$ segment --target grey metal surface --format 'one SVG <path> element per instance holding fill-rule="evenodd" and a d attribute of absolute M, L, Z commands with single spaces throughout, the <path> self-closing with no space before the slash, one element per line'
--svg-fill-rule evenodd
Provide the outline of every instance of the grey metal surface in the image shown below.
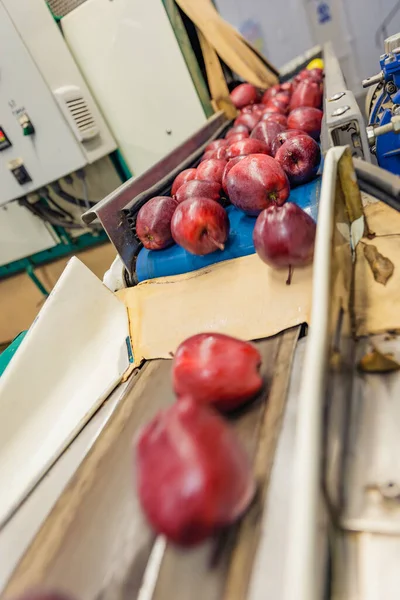
<path fill-rule="evenodd" d="M 354 156 L 370 162 L 371 158 L 364 120 L 360 109 L 353 93 L 347 88 L 339 62 L 330 43 L 324 46 L 325 75 L 324 90 L 324 115 L 321 139 L 323 150 L 327 150 L 331 147 L 349 145 Z"/>
<path fill-rule="evenodd" d="M 347 457 L 345 473 L 345 505 L 340 520 L 342 527 L 347 530 L 396 535 L 400 537 L 400 372 L 383 374 L 355 374 L 354 382 L 353 403 L 350 426 L 350 445 Z M 396 359 L 400 361 L 400 336 L 378 335 L 370 339 L 364 338 L 358 343 L 357 356 L 358 361 L 366 352 L 371 350 L 371 343 L 384 353 L 392 353 Z M 400 570 L 399 572 L 399 590 L 400 588 Z"/>
<path fill-rule="evenodd" d="M 132 271 L 133 251 L 136 240 L 130 224 L 126 218 L 124 212 L 132 207 L 133 202 L 137 196 L 164 181 L 166 187 L 171 184 L 178 173 L 199 159 L 209 141 L 218 137 L 229 123 L 223 112 L 218 112 L 209 119 L 207 123 L 192 136 L 168 155 L 139 177 L 133 177 L 83 215 L 84 222 L 88 224 L 98 218 L 125 265 L 128 272 Z"/>
<path fill-rule="evenodd" d="M 349 442 L 343 474 L 344 490 L 344 504 L 338 516 L 338 526 L 332 539 L 335 559 L 334 563 L 332 600 L 398 600 L 400 585 L 400 501 L 400 372 L 384 374 L 362 374 L 355 372 L 348 433 Z M 359 340 L 357 347 L 357 362 L 370 349 L 372 344 L 384 352 L 390 352 L 400 361 L 400 336 L 376 335 Z"/>
<path fill-rule="evenodd" d="M 307 338 L 303 338 L 298 342 L 293 363 L 285 415 L 275 457 L 266 505 L 261 526 L 263 534 L 253 571 L 249 596 L 249 600 L 263 600 L 267 598 L 279 599 L 283 597 L 284 585 L 284 565 L 290 543 L 289 515 L 290 505 L 290 500 L 296 492 L 293 488 L 293 467 L 295 447 L 294 443 L 297 427 L 298 405 L 298 391 L 302 375 Z M 326 514 L 321 501 L 321 511 L 318 517 L 320 536 L 320 544 L 319 563 L 316 570 L 317 585 L 323 588 L 327 552 L 326 521 Z"/>

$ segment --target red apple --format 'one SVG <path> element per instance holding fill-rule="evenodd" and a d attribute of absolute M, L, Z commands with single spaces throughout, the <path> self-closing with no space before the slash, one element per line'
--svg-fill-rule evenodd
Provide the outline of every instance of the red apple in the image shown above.
<path fill-rule="evenodd" d="M 171 223 L 172 217 L 178 204 L 177 200 L 170 197 L 157 196 L 151 199 L 142 206 L 138 213 L 136 223 L 136 233 L 145 248 L 152 250 L 159 250 L 167 247 L 173 244 L 173 239 L 171 233 Z"/>
<path fill-rule="evenodd" d="M 307 70 L 309 79 L 318 82 L 316 83 L 321 83 L 323 80 L 323 70 L 319 68 L 315 68 Z"/>
<path fill-rule="evenodd" d="M 237 117 L 234 122 L 234 126 L 242 125 L 246 126 L 249 131 L 252 131 L 259 121 L 261 116 L 257 113 L 249 113 L 247 114 L 242 114 Z"/>
<path fill-rule="evenodd" d="M 232 127 L 226 132 L 225 137 L 225 141 L 228 143 L 229 138 L 234 135 L 241 134 L 243 133 L 249 135 L 249 132 L 248 128 L 244 125 L 239 125 Z"/>
<path fill-rule="evenodd" d="M 272 156 L 275 157 L 276 153 L 281 146 L 288 140 L 299 135 L 307 135 L 303 131 L 299 130 L 285 130 L 277 135 L 274 140 L 272 144 Z"/>
<path fill-rule="evenodd" d="M 226 212 L 222 206 L 213 200 L 203 197 L 196 197 L 179 204 L 173 216 L 171 224 L 171 231 L 175 242 L 191 253 L 197 255 L 205 255 L 213 252 L 218 249 L 223 250 L 224 246 L 229 234 L 230 225 Z"/>
<path fill-rule="evenodd" d="M 228 142 L 224 139 L 217 139 L 209 143 L 205 149 L 205 152 L 214 151 L 222 147 L 227 146 Z"/>
<path fill-rule="evenodd" d="M 267 145 L 263 142 L 257 139 L 247 138 L 247 139 L 236 142 L 232 144 L 228 147 L 227 154 L 228 159 L 243 155 L 256 154 L 268 154 L 268 149 Z"/>
<path fill-rule="evenodd" d="M 307 182 L 314 178 L 317 173 L 320 164 L 321 156 L 320 148 L 318 144 L 314 139 L 307 135 L 298 135 L 286 141 L 277 151 L 275 158 L 280 164 L 286 173 L 289 179 L 291 185 L 299 185 Z"/>
<path fill-rule="evenodd" d="M 226 158 L 226 149 L 228 145 L 228 144 L 227 140 L 222 140 L 227 143 L 226 144 L 217 148 L 213 150 L 210 150 L 204 153 L 201 159 L 201 162 L 205 160 L 214 159 L 221 159 L 225 160 Z"/>
<path fill-rule="evenodd" d="M 194 197 L 206 197 L 214 201 L 218 201 L 220 197 L 221 184 L 215 181 L 199 180 L 196 179 L 183 184 L 178 190 L 175 197 L 179 204 L 180 203 Z"/>
<path fill-rule="evenodd" d="M 171 195 L 174 196 L 181 185 L 182 185 L 188 181 L 195 179 L 197 170 L 194 168 L 190 168 L 182 171 L 177 176 L 174 181 L 172 185 L 171 191 Z"/>
<path fill-rule="evenodd" d="M 244 83 L 239 85 L 231 91 L 230 97 L 235 107 L 239 109 L 247 105 L 256 103 L 258 98 L 258 93 L 256 88 L 252 84 Z"/>
<path fill-rule="evenodd" d="M 316 230 L 316 225 L 312 218 L 294 203 L 288 202 L 282 206 L 272 205 L 261 213 L 257 219 L 253 233 L 253 240 L 257 254 L 265 263 L 274 268 L 289 267 L 289 274 L 287 284 L 291 283 L 292 268 L 298 266 L 304 266 L 312 262 Z"/>
<path fill-rule="evenodd" d="M 240 133 L 233 135 L 232 135 L 228 138 L 230 146 L 233 143 L 249 138 L 249 134 L 248 132 L 246 133 Z M 228 156 L 228 150 L 227 152 L 227 158 Z"/>
<path fill-rule="evenodd" d="M 271 112 L 278 112 L 282 114 L 287 114 L 288 110 L 288 104 L 277 100 L 277 96 L 275 96 L 269 100 L 265 105 L 265 110 Z"/>
<path fill-rule="evenodd" d="M 255 154 L 245 157 L 232 167 L 226 178 L 226 185 L 229 198 L 234 205 L 250 215 L 257 215 L 263 210 L 272 204 L 282 205 L 289 197 L 290 189 L 289 182 L 285 173 L 277 161 L 271 157 L 264 154 Z"/>
<path fill-rule="evenodd" d="M 322 95 L 319 84 L 312 81 L 302 81 L 297 87 L 292 96 L 290 103 L 290 109 L 291 111 L 297 108 L 306 106 L 309 107 L 320 108 L 322 103 Z"/>
<path fill-rule="evenodd" d="M 321 131 L 321 125 L 323 114 L 320 109 L 311 107 L 301 107 L 294 110 L 289 114 L 288 121 L 288 128 L 301 130 L 303 131 L 318 141 Z"/>
<path fill-rule="evenodd" d="M 261 104 L 251 104 L 253 105 L 248 105 L 242 108 L 240 111 L 241 114 L 252 113 L 263 109 L 265 105 Z"/>
<path fill-rule="evenodd" d="M 262 97 L 261 102 L 265 105 L 270 99 L 281 91 L 281 87 L 280 84 L 276 84 L 265 91 Z"/>
<path fill-rule="evenodd" d="M 276 136 L 280 133 L 285 130 L 285 127 L 273 121 L 268 120 L 266 121 L 263 120 L 255 127 L 251 135 L 251 139 L 256 139 L 261 141 L 265 143 L 267 147 L 267 153 L 271 155 L 272 149 L 272 144 Z"/>
<path fill-rule="evenodd" d="M 308 69 L 304 68 L 296 75 L 295 80 L 297 80 L 299 82 L 310 79 L 310 72 Z"/>
<path fill-rule="evenodd" d="M 289 81 L 287 81 L 280 85 L 282 91 L 286 91 L 290 93 L 288 94 L 292 94 L 294 87 L 293 82 Z"/>
<path fill-rule="evenodd" d="M 226 183 L 227 184 L 226 180 L 229 172 L 235 164 L 244 158 L 245 158 L 246 155 L 242 155 L 229 160 L 225 168 L 222 179 L 222 187 L 226 195 L 227 193 L 228 195 L 227 187 Z"/>
<path fill-rule="evenodd" d="M 282 92 L 283 91 L 280 92 L 274 96 L 273 100 L 276 102 L 279 102 L 286 106 L 288 106 L 290 102 L 290 100 L 291 94 L 287 92 Z"/>
<path fill-rule="evenodd" d="M 234 410 L 252 399 L 262 388 L 263 382 L 259 372 L 261 357 L 255 346 L 248 342 L 229 336 L 217 333 L 203 333 L 191 337 L 180 344 L 174 356 L 172 371 L 173 388 L 177 397 L 189 397 L 200 403 L 213 405 L 217 409 L 224 412 Z"/>
<path fill-rule="evenodd" d="M 197 180 L 210 181 L 214 181 L 218 183 L 222 183 L 222 177 L 227 161 L 220 159 L 212 159 L 201 162 L 197 169 L 196 178 Z"/>
<path fill-rule="evenodd" d="M 278 123 L 284 127 L 285 129 L 287 126 L 287 117 L 281 113 L 265 111 L 261 119 L 263 121 L 272 121 Z"/>
<path fill-rule="evenodd" d="M 219 529 L 232 523 L 244 513 L 254 496 L 255 485 L 249 460 L 233 430 L 217 413 L 208 407 L 187 398 L 179 401 L 166 410 L 159 412 L 140 434 L 136 447 L 136 470 L 138 495 L 144 512 L 155 531 L 166 536 L 172 542 L 186 546 L 192 546 L 202 541 Z"/>

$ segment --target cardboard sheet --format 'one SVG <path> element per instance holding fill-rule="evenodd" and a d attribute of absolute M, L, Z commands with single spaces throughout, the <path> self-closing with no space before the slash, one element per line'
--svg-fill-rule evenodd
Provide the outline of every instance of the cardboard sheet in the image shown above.
<path fill-rule="evenodd" d="M 400 213 L 381 202 L 376 202 L 365 207 L 365 214 L 369 229 L 377 235 L 372 239 L 364 239 L 357 245 L 355 280 L 355 302 L 356 334 L 360 336 L 394 330 L 400 330 Z M 364 255 L 364 244 L 370 244 L 375 245 L 380 254 L 390 259 L 394 265 L 394 271 L 392 276 L 385 285 L 375 281 L 371 268 Z"/>
<path fill-rule="evenodd" d="M 137 365 L 142 359 L 169 358 L 183 339 L 200 332 L 215 331 L 232 335 L 248 340 L 264 338 L 275 334 L 287 328 L 309 321 L 311 308 L 312 282 L 312 267 L 295 268 L 291 285 L 286 285 L 287 270 L 272 270 L 260 260 L 256 254 L 209 266 L 187 274 L 155 279 L 144 282 L 133 288 L 122 290 L 116 294 L 125 302 L 128 309 L 134 358 Z"/>

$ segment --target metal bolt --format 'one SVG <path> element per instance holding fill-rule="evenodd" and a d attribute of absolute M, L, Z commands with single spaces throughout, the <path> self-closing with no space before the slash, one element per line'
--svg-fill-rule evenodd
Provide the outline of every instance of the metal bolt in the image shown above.
<path fill-rule="evenodd" d="M 398 484 L 394 482 L 391 481 L 384 484 L 379 485 L 378 488 L 383 497 L 387 499 L 394 500 L 399 500 L 400 498 L 400 488 Z"/>
<path fill-rule="evenodd" d="M 342 115 L 349 110 L 350 110 L 350 106 L 346 105 L 343 106 L 338 108 L 331 113 L 331 116 L 334 117 L 340 116 Z"/>
<path fill-rule="evenodd" d="M 342 98 L 345 94 L 345 92 L 341 92 L 333 95 L 328 101 L 331 102 L 336 101 Z"/>
<path fill-rule="evenodd" d="M 390 95 L 394 94 L 397 90 L 397 86 L 395 85 L 393 81 L 389 81 L 386 85 L 385 87 L 385 91 Z"/>
<path fill-rule="evenodd" d="M 375 145 L 376 139 L 375 131 L 373 126 L 370 126 L 366 128 L 367 137 L 369 145 L 372 147 Z M 371 151 L 372 153 L 372 148 Z"/>

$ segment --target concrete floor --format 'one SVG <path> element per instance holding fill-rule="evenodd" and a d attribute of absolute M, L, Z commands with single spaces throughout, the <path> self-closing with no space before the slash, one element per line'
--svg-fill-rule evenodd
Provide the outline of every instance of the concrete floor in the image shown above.
<path fill-rule="evenodd" d="M 31 280 L 26 273 L 22 273 L 0 281 L 0 345 L 9 343 L 19 333 L 29 327 L 44 303 L 45 298 Z M 112 244 L 105 244 L 100 246 L 86 250 L 77 254 L 80 259 L 87 266 L 101 279 L 115 257 L 116 252 Z M 48 290 L 52 289 L 65 267 L 70 257 L 66 257 L 34 270 L 37 276 Z"/>

